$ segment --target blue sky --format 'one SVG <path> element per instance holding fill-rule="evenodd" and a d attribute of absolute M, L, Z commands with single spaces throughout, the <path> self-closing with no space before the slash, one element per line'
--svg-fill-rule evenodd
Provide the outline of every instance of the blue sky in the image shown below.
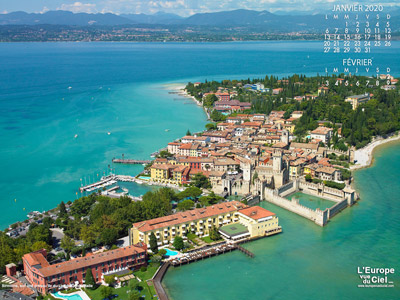
<path fill-rule="evenodd" d="M 334 4 L 361 3 L 382 3 L 385 7 L 400 5 L 400 0 L 362 0 L 358 1 L 342 0 L 0 0 L 0 13 L 5 13 L 15 11 L 40 12 L 45 12 L 49 10 L 67 10 L 75 12 L 102 13 L 106 12 L 119 13 L 154 13 L 160 11 L 179 14 L 179 15 L 186 16 L 196 13 L 238 9 L 268 10 L 272 12 L 279 10 L 292 11 L 290 10 L 300 11 L 331 10 Z"/>

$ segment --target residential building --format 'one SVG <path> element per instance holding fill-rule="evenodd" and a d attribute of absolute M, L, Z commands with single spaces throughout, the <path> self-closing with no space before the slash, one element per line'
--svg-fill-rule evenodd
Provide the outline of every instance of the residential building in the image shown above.
<path fill-rule="evenodd" d="M 345 98 L 345 102 L 347 102 L 351 104 L 353 110 L 357 109 L 357 108 L 360 104 L 368 102 L 370 99 L 370 95 L 371 94 L 367 93 L 366 94 L 350 96 Z"/>
<path fill-rule="evenodd" d="M 241 102 L 238 100 L 229 100 L 231 101 L 225 100 L 221 100 L 214 103 L 214 108 L 219 111 L 234 111 L 250 109 L 251 107 L 251 103 L 247 102 Z"/>
<path fill-rule="evenodd" d="M 196 235 L 201 236 L 208 235 L 209 231 L 212 226 L 219 227 L 223 225 L 238 221 L 237 212 L 239 209 L 247 207 L 247 206 L 237 201 L 233 201 L 229 202 L 224 202 L 203 208 L 199 208 L 183 212 L 178 212 L 168 216 L 162 217 L 140 222 L 134 223 L 129 233 L 130 239 L 130 244 L 141 242 L 149 245 L 151 232 L 155 235 L 159 246 L 168 244 L 172 242 L 176 236 L 185 236 L 187 232 L 194 232 Z"/>
<path fill-rule="evenodd" d="M 327 143 L 331 138 L 333 133 L 333 129 L 331 128 L 323 127 L 319 127 L 312 131 L 311 130 L 310 136 L 312 140 L 320 140 L 324 143 Z"/>
<path fill-rule="evenodd" d="M 91 269 L 95 282 L 99 283 L 104 279 L 104 275 L 112 274 L 123 270 L 138 269 L 147 264 L 147 247 L 143 243 L 122 248 L 107 251 L 95 254 L 88 254 L 86 256 L 55 264 L 50 264 L 47 260 L 47 253 L 45 249 L 40 250 L 26 254 L 22 258 L 26 278 L 31 285 L 44 295 L 50 291 L 55 291 L 61 286 L 78 283 L 83 284 L 85 281 L 86 272 Z"/>

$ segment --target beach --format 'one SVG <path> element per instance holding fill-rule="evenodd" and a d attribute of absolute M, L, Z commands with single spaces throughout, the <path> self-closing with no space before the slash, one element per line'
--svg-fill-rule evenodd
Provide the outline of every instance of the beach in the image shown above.
<path fill-rule="evenodd" d="M 356 150 L 354 155 L 354 159 L 356 162 L 356 164 L 350 167 L 351 170 L 355 170 L 368 167 L 372 165 L 373 159 L 373 152 L 378 146 L 400 140 L 400 136 L 399 132 L 393 134 L 386 138 L 381 137 L 377 137 L 370 143 L 366 146 L 360 149 Z"/>
<path fill-rule="evenodd" d="M 202 107 L 206 115 L 208 120 L 210 120 L 211 119 L 209 113 L 206 108 L 202 105 L 202 103 L 198 101 L 195 97 L 187 93 L 186 89 L 186 84 L 182 83 L 172 83 L 168 84 L 164 84 L 163 87 L 168 90 L 174 90 L 172 91 L 177 92 L 178 95 L 183 97 L 192 99 L 198 106 Z"/>

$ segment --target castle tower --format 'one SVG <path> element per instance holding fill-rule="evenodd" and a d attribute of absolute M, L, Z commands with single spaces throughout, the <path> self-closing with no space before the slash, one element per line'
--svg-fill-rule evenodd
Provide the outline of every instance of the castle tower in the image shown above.
<path fill-rule="evenodd" d="M 278 150 L 274 150 L 273 157 L 273 171 L 276 175 L 276 173 L 280 173 L 282 172 L 283 164 L 283 155 L 282 151 Z"/>
<path fill-rule="evenodd" d="M 289 132 L 286 130 L 285 130 L 282 132 L 281 141 L 282 142 L 288 145 L 289 143 Z"/>
<path fill-rule="evenodd" d="M 252 180 L 252 171 L 251 164 L 247 163 L 243 163 L 245 164 L 242 164 L 243 178 L 244 181 L 249 182 Z"/>

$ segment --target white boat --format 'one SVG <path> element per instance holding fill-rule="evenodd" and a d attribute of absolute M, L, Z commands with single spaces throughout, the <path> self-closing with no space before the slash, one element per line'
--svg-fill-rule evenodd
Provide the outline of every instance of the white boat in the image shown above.
<path fill-rule="evenodd" d="M 166 132 L 169 132 L 171 130 L 169 129 L 165 129 Z"/>
<path fill-rule="evenodd" d="M 106 133 L 109 135 L 112 133 L 108 132 Z"/>
<path fill-rule="evenodd" d="M 77 138 L 78 136 L 78 134 L 76 134 L 75 133 L 74 138 Z"/>
<path fill-rule="evenodd" d="M 73 88 L 71 87 L 70 85 L 68 88 L 69 90 Z"/>

